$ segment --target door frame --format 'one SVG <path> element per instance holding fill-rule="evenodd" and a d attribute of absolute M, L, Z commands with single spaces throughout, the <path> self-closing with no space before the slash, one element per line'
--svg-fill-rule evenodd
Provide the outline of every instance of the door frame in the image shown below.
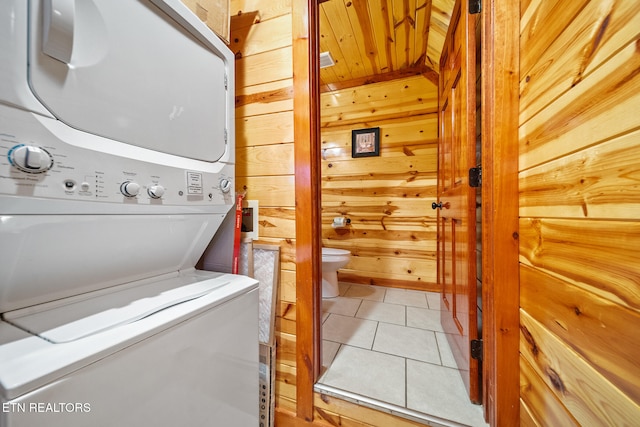
<path fill-rule="evenodd" d="M 483 370 L 483 400 L 485 417 L 491 426 L 519 424 L 519 256 L 518 168 L 519 146 L 518 132 L 519 118 L 519 40 L 520 0 L 484 0 L 482 4 L 481 92 L 482 140 L 482 226 Z"/>
<path fill-rule="evenodd" d="M 312 423 L 314 410 L 313 399 L 314 385 L 318 378 L 321 365 L 321 198 L 320 117 L 319 64 L 319 24 L 317 0 L 292 0 L 292 39 L 294 111 L 294 147 L 296 240 L 295 245 L 296 283 L 296 416 Z"/>
<path fill-rule="evenodd" d="M 519 421 L 519 353 L 518 174 L 519 17 L 520 0 L 485 0 L 483 4 L 482 79 L 482 135 L 483 197 L 482 216 L 483 250 L 483 376 L 485 416 L 491 425 L 517 425 Z M 321 293 L 320 159 L 318 37 L 319 39 L 318 0 L 292 0 L 292 33 L 294 76 L 294 150 L 296 181 L 296 411 L 297 418 L 312 423 L 314 410 L 314 385 L 319 375 L 321 340 Z"/>

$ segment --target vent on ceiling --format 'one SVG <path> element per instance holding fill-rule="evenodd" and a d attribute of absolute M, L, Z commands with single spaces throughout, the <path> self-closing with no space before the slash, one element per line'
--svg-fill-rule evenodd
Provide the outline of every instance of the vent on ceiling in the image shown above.
<path fill-rule="evenodd" d="M 320 53 L 320 68 L 325 68 L 336 65 L 335 64 L 335 62 L 330 53 L 331 52 L 324 52 Z"/>

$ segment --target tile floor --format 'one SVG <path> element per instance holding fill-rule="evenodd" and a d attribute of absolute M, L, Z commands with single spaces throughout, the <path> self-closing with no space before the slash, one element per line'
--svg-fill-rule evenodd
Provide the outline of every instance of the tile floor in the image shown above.
<path fill-rule="evenodd" d="M 318 383 L 318 390 L 338 395 L 344 392 L 346 397 L 386 411 L 396 413 L 435 425 L 449 425 L 488 426 L 483 420 L 482 407 L 470 403 L 440 323 L 440 302 L 438 293 L 414 291 L 345 283 L 340 282 L 340 296 L 323 300 L 323 373 Z"/>

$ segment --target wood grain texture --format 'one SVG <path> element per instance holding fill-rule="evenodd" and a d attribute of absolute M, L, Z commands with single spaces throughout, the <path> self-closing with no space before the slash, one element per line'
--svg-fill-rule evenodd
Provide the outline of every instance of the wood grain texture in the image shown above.
<path fill-rule="evenodd" d="M 632 107 L 640 103 L 640 58 L 637 41 L 633 40 L 621 48 L 611 58 L 550 104 L 532 117 L 525 111 L 521 111 L 520 144 L 520 168 L 525 169 L 561 157 L 603 141 L 612 136 L 612 128 L 618 135 L 636 130 L 640 125 L 640 115 L 630 113 Z M 540 96 L 549 97 L 549 91 L 545 90 Z"/>
<path fill-rule="evenodd" d="M 282 406 L 282 401 L 296 402 L 296 382 L 295 384 L 296 376 L 295 370 L 291 365 L 291 361 L 287 361 L 286 363 L 276 363 L 276 381 L 275 383 L 276 387 L 275 392 L 278 397 L 277 405 Z"/>
<path fill-rule="evenodd" d="M 287 270 L 281 272 L 278 290 L 278 297 L 281 302 L 294 303 L 295 301 L 295 272 Z"/>
<path fill-rule="evenodd" d="M 292 47 L 292 0 L 231 0 L 232 15 L 231 46 L 236 55 L 236 191 L 245 191 L 247 199 L 259 200 L 259 242 L 280 245 L 281 266 L 276 318 L 276 336 L 277 340 L 275 398 L 277 407 L 295 411 L 297 406 L 296 357 L 297 336 L 296 293 L 297 270 L 296 237 L 294 135 L 294 89 Z"/>
<path fill-rule="evenodd" d="M 521 310 L 521 333 L 520 350 L 522 355 L 539 377 L 543 379 L 546 386 L 564 406 L 580 425 L 589 426 L 632 426 L 636 424 L 640 413 L 640 406 L 617 388 L 595 370 L 583 359 L 566 346 L 564 342 L 539 323 L 534 320 L 525 312 Z M 545 413 L 545 408 L 537 408 Z"/>
<path fill-rule="evenodd" d="M 315 0 L 297 1 L 292 3 L 293 39 L 294 89 L 296 94 L 294 101 L 295 166 L 296 258 L 296 321 L 296 412 L 299 417 L 309 421 L 313 421 L 313 385 L 318 378 L 321 365 L 321 285 L 320 190 L 320 144 L 319 140 L 320 114 L 319 83 L 318 42 L 314 36 L 318 31 L 318 6 Z"/>
<path fill-rule="evenodd" d="M 306 168 L 314 162 L 295 160 L 314 155 L 309 142 L 313 134 L 306 133 L 309 107 L 314 102 L 311 89 L 316 83 L 305 81 L 310 60 L 303 58 L 309 46 L 308 37 L 317 30 L 304 27 L 316 21 L 307 19 L 304 7 L 313 8 L 315 4 L 285 0 L 232 0 L 232 48 L 236 54 L 236 111 L 238 175 L 237 189 L 260 201 L 260 241 L 281 245 L 281 277 L 278 292 L 276 389 L 277 425 L 327 425 L 328 420 L 339 420 L 345 425 L 410 426 L 414 423 L 353 404 L 332 404 L 322 412 L 313 410 L 309 400 L 313 376 L 308 374 L 313 365 L 309 329 L 313 326 L 311 297 L 304 291 L 313 288 L 305 282 L 314 276 L 308 272 L 310 258 L 320 259 L 299 248 L 309 244 L 297 241 L 305 232 L 297 219 L 309 217 L 298 212 L 300 194 L 296 189 L 311 185 Z M 437 93 L 428 100 L 405 100 L 398 112 L 404 117 L 400 124 L 395 113 L 387 109 L 376 118 L 378 125 L 388 128 L 383 156 L 409 158 L 413 167 L 380 173 L 372 180 L 373 186 L 382 187 L 385 181 L 411 192 L 410 197 L 396 191 L 385 190 L 374 203 L 355 201 L 345 207 L 361 211 L 361 222 L 378 231 L 406 235 L 406 243 L 384 252 L 390 259 L 404 256 L 415 250 L 414 237 L 422 244 L 430 240 L 433 233 L 430 213 L 417 220 L 412 219 L 414 209 L 422 209 L 420 195 L 430 194 L 425 188 L 435 187 L 435 167 L 426 172 L 410 170 L 425 166 L 425 159 L 434 158 L 438 119 L 415 113 L 414 102 L 421 108 L 429 102 L 434 113 Z M 446 33 L 447 13 L 454 5 L 450 0 L 415 3 L 416 28 L 424 32 L 426 20 L 439 27 L 428 35 L 437 45 L 428 45 L 423 67 L 414 64 L 409 74 L 397 74 L 392 77 L 414 77 L 418 72 L 421 79 L 435 78 L 428 68 L 435 65 L 438 54 L 438 33 Z M 387 34 L 393 34 L 393 3 L 389 0 L 371 1 L 381 6 L 390 26 L 380 34 L 384 53 L 390 53 L 395 43 Z M 372 70 L 391 71 L 398 66 L 397 54 L 387 56 L 385 70 L 380 56 L 363 55 Z M 333 130 L 343 132 L 354 126 L 367 126 L 371 112 L 363 110 L 361 118 L 339 122 Z M 371 40 L 364 39 L 365 33 L 378 30 L 363 23 L 356 27 L 356 42 L 372 48 Z M 350 154 L 344 145 L 332 153 L 328 150 L 315 151 L 339 161 L 349 160 Z M 348 6 L 349 19 L 364 17 L 364 3 Z M 429 261 L 433 260 L 433 247 L 428 245 L 414 253 Z M 345 189 L 357 182 L 359 173 L 344 176 Z M 362 254 L 373 254 L 375 243 L 362 245 Z M 424 41 L 416 37 L 414 50 L 422 50 Z M 291 170 L 291 146 L 294 150 L 295 178 Z M 403 268 L 424 269 L 404 261 Z M 413 30 L 409 19 L 400 31 Z M 408 229 L 417 227 L 425 231 L 411 233 Z M 369 7 L 370 12 L 379 13 L 380 7 Z M 365 77 L 361 85 L 375 81 Z M 291 34 L 291 43 L 286 42 L 287 34 Z M 376 191 L 370 184 L 368 191 Z M 399 197 L 388 198 L 393 193 Z"/>
<path fill-rule="evenodd" d="M 548 2 L 541 2 L 533 14 L 540 12 L 543 16 L 535 16 L 535 19 L 544 19 L 537 23 L 539 30 L 523 40 L 521 47 L 524 53 L 521 71 L 521 101 L 522 119 L 525 121 L 566 91 L 575 86 L 604 64 L 606 60 L 624 47 L 635 42 L 637 35 L 634 29 L 640 25 L 640 5 L 635 2 L 608 0 L 596 2 L 575 1 L 568 5 L 561 1 L 552 11 L 540 10 L 546 7 Z M 546 12 L 554 14 L 549 16 Z"/>
<path fill-rule="evenodd" d="M 567 412 L 562 404 L 554 394 L 546 392 L 546 386 L 540 377 L 535 373 L 534 369 L 528 361 L 524 358 L 520 358 L 520 377 L 521 403 L 524 407 L 524 412 L 521 407 L 521 418 L 520 427 L 528 425 L 541 426 L 536 420 L 541 420 L 546 425 L 569 427 L 573 426 L 577 427 L 581 425 Z"/>
<path fill-rule="evenodd" d="M 439 124 L 437 199 L 443 208 L 437 211 L 438 228 L 437 267 L 437 281 L 442 290 L 440 305 L 440 321 L 470 400 L 475 403 L 481 403 L 480 366 L 477 359 L 471 358 L 470 346 L 472 341 L 478 339 L 476 267 L 476 190 L 469 185 L 469 169 L 477 165 L 476 142 L 476 65 L 475 18 L 468 13 L 469 4 L 465 1 L 456 1 L 442 53 L 440 66 L 439 103 Z"/>
<path fill-rule="evenodd" d="M 520 419 L 519 413 L 518 308 L 519 304 L 518 285 L 518 181 L 518 148 L 514 143 L 518 134 L 519 32 L 520 25 L 519 1 L 483 1 L 482 26 L 482 131 L 482 218 L 483 326 L 484 356 L 483 363 L 486 399 L 485 413 L 491 425 L 516 426 Z"/>
<path fill-rule="evenodd" d="M 640 324 L 640 312 L 622 306 L 610 300 L 587 291 L 582 288 L 530 267 L 523 265 L 520 272 L 521 282 L 521 307 L 531 316 L 541 323 L 587 361 L 602 375 L 628 395 L 633 396 L 640 396 L 640 372 L 636 355 L 640 354 L 640 329 L 629 326 Z"/>
<path fill-rule="evenodd" d="M 259 217 L 258 224 L 260 241 L 267 239 L 295 239 L 295 210 L 291 207 L 259 207 Z"/>
<path fill-rule="evenodd" d="M 549 217 L 617 219 L 640 218 L 640 191 L 638 191 L 640 171 L 640 131 L 635 131 L 549 162 L 520 173 L 520 215 L 524 217 Z"/>
<path fill-rule="evenodd" d="M 640 324 L 640 270 L 637 252 L 640 242 L 640 157 L 640 122 L 635 112 L 640 108 L 640 54 L 637 28 L 640 24 L 640 3 L 615 0 L 597 2 L 522 2 L 520 139 L 520 255 L 522 354 L 530 368 L 521 383 L 523 404 L 538 425 L 553 425 L 548 418 L 560 416 L 559 408 L 581 425 L 634 425 L 640 417 L 640 395 L 637 360 Z M 536 384 L 534 400 L 524 390 L 525 383 Z M 557 400 L 561 406 L 544 403 Z"/>
<path fill-rule="evenodd" d="M 267 1 L 263 0 L 231 0 L 230 9 L 232 16 L 237 16 L 248 15 L 255 12 L 256 17 L 254 21 L 251 21 L 252 24 L 260 21 L 272 19 L 283 15 L 287 15 L 291 14 L 291 10 L 292 0 L 271 0 Z M 233 29 L 237 29 L 237 24 Z"/>
<path fill-rule="evenodd" d="M 293 175 L 284 175 L 282 176 L 272 176 L 266 177 L 262 176 L 244 177 L 236 177 L 236 183 L 238 190 L 246 192 L 246 200 L 259 200 L 259 207 L 282 207 L 284 206 L 291 207 L 295 206 L 295 179 Z"/>
<path fill-rule="evenodd" d="M 341 280 L 417 289 L 429 287 L 435 283 L 435 218 L 429 204 L 435 199 L 437 163 L 437 89 L 425 76 L 412 76 L 408 78 L 322 93 L 322 121 L 322 238 L 324 246 L 342 248 L 352 251 L 352 261 L 340 273 Z M 351 158 L 351 130 L 366 127 L 380 127 L 380 157 Z M 348 216 L 352 224 L 346 229 L 332 229 L 331 224 L 335 216 Z"/>
<path fill-rule="evenodd" d="M 322 129 L 337 126 L 346 126 L 364 122 L 392 118 L 417 116 L 429 113 L 437 113 L 438 96 L 433 84 L 421 75 L 385 82 L 368 84 L 354 88 L 343 89 L 322 94 Z"/>
<path fill-rule="evenodd" d="M 230 34 L 230 0 L 182 0 L 183 3 L 193 11 L 195 15 L 220 37 L 225 43 L 229 44 Z"/>
<path fill-rule="evenodd" d="M 261 115 L 245 117 L 236 117 L 236 147 L 240 147 L 276 144 L 294 141 L 293 115 L 293 111 L 276 111 L 274 112 L 267 112 Z"/>
<path fill-rule="evenodd" d="M 402 1 L 382 0 L 359 1 L 341 0 L 320 2 L 320 48 L 322 52 L 330 52 L 336 63 L 333 67 L 321 69 L 320 74 L 321 85 L 327 85 L 354 80 L 360 78 L 370 78 L 413 68 L 428 68 L 435 82 L 442 47 L 447 30 L 454 1 L 450 0 L 406 0 Z"/>
<path fill-rule="evenodd" d="M 286 79 L 291 79 L 293 76 L 292 54 L 291 45 L 274 51 L 261 52 L 247 57 L 236 58 L 236 85 L 243 87 L 249 86 Z"/>
<path fill-rule="evenodd" d="M 293 90 L 291 78 L 279 81 L 266 83 L 243 88 L 243 90 L 236 92 L 236 118 L 241 117 L 246 117 L 285 111 L 291 111 L 293 108 Z"/>
<path fill-rule="evenodd" d="M 376 427 L 418 427 L 426 425 L 398 417 L 391 414 L 383 412 L 320 393 L 315 393 L 314 398 L 314 402 L 316 410 L 316 420 L 320 421 L 319 425 L 358 427 L 363 427 L 367 426 Z"/>
<path fill-rule="evenodd" d="M 636 221 L 619 222 L 615 221 L 584 221 L 547 218 L 543 219 L 531 219 L 523 218 L 520 222 L 520 258 L 521 262 L 559 277 L 602 297 L 633 310 L 640 311 L 640 265 L 637 250 L 640 245 L 640 222 Z"/>
<path fill-rule="evenodd" d="M 423 154 L 437 157 L 437 115 L 428 114 L 420 117 L 415 117 L 410 120 L 398 120 L 392 119 L 379 121 L 375 124 L 380 125 L 385 142 L 384 146 L 380 146 L 381 152 L 386 158 L 394 156 L 403 157 Z M 353 125 L 343 125 L 322 129 L 322 159 L 330 161 L 326 166 L 337 160 L 351 160 L 351 130 L 355 128 L 365 128 L 369 126 L 367 121 Z M 385 171 L 369 171 L 376 175 L 383 175 Z M 435 171 L 432 167 L 433 172 L 435 178 Z"/>
<path fill-rule="evenodd" d="M 520 63 L 520 75 L 528 76 L 535 63 L 545 63 L 539 60 L 553 42 L 564 32 L 566 23 L 579 13 L 587 4 L 589 0 L 575 0 L 567 3 L 560 0 L 533 1 L 533 6 L 521 1 L 521 7 L 524 12 L 521 18 L 521 28 L 520 47 L 523 52 Z M 559 46 L 564 45 L 559 42 Z"/>
<path fill-rule="evenodd" d="M 239 147 L 236 151 L 236 159 L 237 163 L 236 176 L 261 176 L 290 175 L 294 173 L 293 162 L 293 154 L 294 148 L 293 144 L 277 144 L 273 145 L 266 145 L 246 147 Z"/>
<path fill-rule="evenodd" d="M 263 52 L 274 50 L 291 46 L 291 14 L 285 14 L 267 20 L 263 19 L 255 20 L 245 27 L 234 27 L 234 36 L 229 46 L 236 58 L 240 58 L 249 56 Z M 251 43 L 246 42 L 251 39 Z"/>
<path fill-rule="evenodd" d="M 535 420 L 531 412 L 524 402 L 521 399 L 520 404 L 520 417 L 519 426 L 522 427 L 541 427 Z"/>

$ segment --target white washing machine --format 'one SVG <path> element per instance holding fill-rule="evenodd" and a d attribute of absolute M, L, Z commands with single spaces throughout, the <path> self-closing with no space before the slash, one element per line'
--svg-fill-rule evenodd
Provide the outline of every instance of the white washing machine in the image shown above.
<path fill-rule="evenodd" d="M 178 0 L 1 0 L 0 13 L 0 427 L 68 426 L 253 426 L 258 424 L 258 282 L 245 276 L 197 270 L 193 268 L 234 204 L 234 57 L 228 48 Z M 233 253 L 229 244 L 215 250 Z"/>

